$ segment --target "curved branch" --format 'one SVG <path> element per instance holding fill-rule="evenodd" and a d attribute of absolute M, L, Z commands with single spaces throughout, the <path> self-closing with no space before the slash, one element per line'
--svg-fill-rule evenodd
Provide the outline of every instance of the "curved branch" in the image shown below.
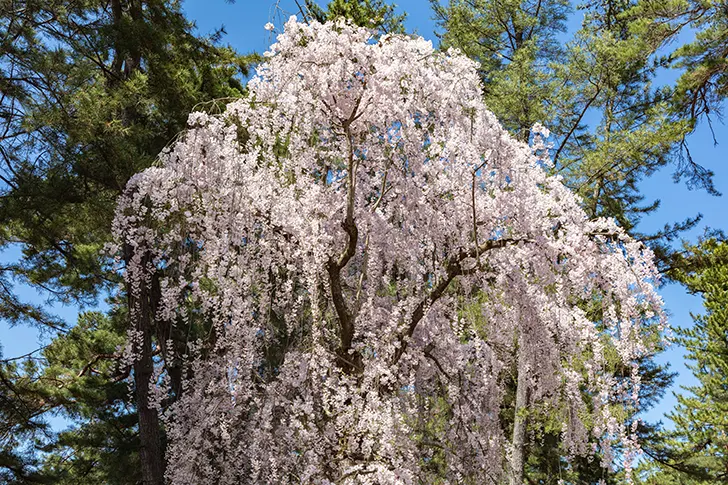
<path fill-rule="evenodd" d="M 355 253 L 358 237 L 358 229 L 354 220 L 354 212 L 356 188 L 356 163 L 350 126 L 352 122 L 357 118 L 358 101 L 348 120 L 341 121 L 347 138 L 348 152 L 348 182 L 346 215 L 342 225 L 347 235 L 347 243 L 345 249 L 336 260 L 330 259 L 326 268 L 328 273 L 333 303 L 340 323 L 339 330 L 340 343 L 339 360 L 340 367 L 348 373 L 355 370 L 360 370 L 360 359 L 356 356 L 350 357 L 349 353 L 351 349 L 354 333 L 354 315 L 348 307 L 345 300 L 341 283 L 341 271 L 348 263 Z"/>
<path fill-rule="evenodd" d="M 505 239 L 490 240 L 467 251 L 461 251 L 454 257 L 448 259 L 445 264 L 446 275 L 419 303 L 412 314 L 409 324 L 403 333 L 398 337 L 399 345 L 391 363 L 395 366 L 408 347 L 408 343 L 425 314 L 426 310 L 441 297 L 455 278 L 468 272 L 461 267 L 461 263 L 467 259 L 472 258 L 479 258 L 482 254 L 491 250 L 501 248 L 521 242 L 529 242 L 529 239 L 519 239 L 503 238 Z"/>

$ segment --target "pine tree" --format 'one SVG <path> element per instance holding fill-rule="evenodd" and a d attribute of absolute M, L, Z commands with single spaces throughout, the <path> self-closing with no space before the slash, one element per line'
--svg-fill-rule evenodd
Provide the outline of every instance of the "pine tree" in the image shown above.
<path fill-rule="evenodd" d="M 43 418 L 49 409 L 44 400 L 44 393 L 39 392 L 33 376 L 37 370 L 37 366 L 33 360 L 25 359 L 21 361 L 5 360 L 0 363 L 0 480 L 8 485 L 40 483 L 53 483 L 50 478 L 37 470 L 41 463 L 37 453 L 37 447 L 47 443 L 52 435 L 49 425 Z"/>
<path fill-rule="evenodd" d="M 688 34 L 694 37 L 690 42 L 680 44 L 659 60 L 663 66 L 677 70 L 680 74 L 669 99 L 672 116 L 685 120 L 688 124 L 686 135 L 693 132 L 700 122 L 707 122 L 712 133 L 714 120 L 722 120 L 722 108 L 728 92 L 728 8 L 724 0 L 641 0 L 634 11 L 641 19 L 640 33 L 654 43 L 671 47 L 680 35 Z M 703 188 L 714 194 L 719 194 L 712 182 L 713 173 L 693 158 L 689 149 L 689 141 L 684 135 L 680 143 L 678 163 L 674 176 L 676 180 L 685 179 L 689 187 Z M 714 142 L 718 143 L 713 132 Z"/>
<path fill-rule="evenodd" d="M 191 25 L 182 15 L 176 3 L 158 0 L 101 1 L 89 3 L 31 1 L 3 3 L 1 24 L 5 41 L 2 61 L 3 105 L 3 194 L 0 211 L 3 223 L 3 244 L 21 243 L 24 257 L 13 270 L 32 284 L 41 285 L 61 300 L 87 301 L 112 280 L 101 250 L 108 237 L 115 198 L 135 171 L 152 164 L 160 150 L 185 128 L 187 114 L 202 101 L 240 95 L 243 90 L 239 74 L 245 74 L 246 59 L 191 34 Z"/>
<path fill-rule="evenodd" d="M 643 483 L 653 485 L 662 484 L 711 485 L 728 481 L 728 371 L 728 242 L 709 238 L 697 246 L 689 247 L 689 260 L 693 266 L 677 276 L 691 293 L 701 295 L 705 309 L 703 314 L 693 316 L 694 323 L 693 327 L 676 329 L 678 343 L 687 349 L 686 359 L 691 362 L 688 366 L 697 380 L 698 384 L 683 387 L 684 392 L 677 396 L 678 402 L 674 410 L 669 416 L 676 427 L 663 435 L 664 443 L 652 453 L 651 472 Z"/>
<path fill-rule="evenodd" d="M 389 33 L 404 33 L 404 15 L 396 14 L 395 10 L 396 6 L 384 0 L 330 0 L 324 9 L 314 0 L 304 0 L 302 11 L 304 20 L 315 20 L 321 22 L 338 18 L 344 18 L 359 26 Z"/>
<path fill-rule="evenodd" d="M 558 38 L 566 29 L 566 21 L 570 12 L 569 0 L 534 1 L 528 0 L 481 0 L 474 2 L 455 0 L 444 3 L 437 0 L 430 1 L 441 29 L 441 48 L 455 47 L 480 64 L 479 71 L 483 80 L 485 101 L 505 127 L 521 140 L 528 141 L 531 127 L 536 123 L 542 123 L 552 129 L 550 122 L 555 115 L 548 113 L 547 103 L 556 96 L 550 78 L 551 63 L 562 59 L 565 51 Z"/>
<path fill-rule="evenodd" d="M 58 338 L 26 365 L 5 364 L 3 386 L 9 409 L 40 402 L 33 418 L 24 427 L 22 443 L 12 440 L 2 442 L 4 456 L 26 459 L 25 465 L 9 461 L 8 473 L 27 481 L 27 470 L 76 483 L 135 483 L 135 473 L 118 473 L 124 462 L 112 456 L 125 450 L 152 450 L 147 460 L 132 452 L 127 453 L 132 471 L 142 469 L 145 483 L 161 483 L 162 452 L 156 413 L 128 398 L 116 380 L 131 369 L 121 369 L 116 348 L 123 341 L 129 318 L 123 300 L 115 299 L 111 323 L 104 317 L 85 317 L 74 326 L 48 316 L 42 309 L 21 301 L 12 289 L 14 279 L 44 290 L 53 300 L 80 305 L 94 302 L 98 295 L 115 288 L 121 280 L 102 250 L 110 237 L 115 200 L 135 172 L 153 164 L 159 152 L 185 128 L 188 114 L 193 108 L 215 110 L 217 105 L 210 101 L 239 96 L 244 91 L 242 82 L 252 57 L 243 57 L 218 43 L 220 33 L 206 39 L 192 35 L 192 24 L 183 17 L 178 2 L 162 0 L 120 0 L 81 2 L 24 0 L 0 2 L 0 64 L 2 151 L 2 196 L 0 200 L 0 244 L 20 247 L 22 257 L 3 266 L 0 310 L 4 318 L 35 323 L 57 332 Z M 47 435 L 42 417 L 50 411 L 74 420 L 78 427 L 59 436 Z M 149 378 L 138 368 L 131 371 L 138 396 L 144 399 Z M 40 447 L 54 450 L 40 469 L 32 449 Z M 15 414 L 5 413 L 8 427 L 19 424 Z M 149 321 L 143 330 L 151 336 L 155 330 Z M 27 452 L 21 456 L 16 452 L 21 445 Z"/>
<path fill-rule="evenodd" d="M 581 7 L 585 20 L 572 38 L 565 42 L 567 19 L 574 14 L 570 2 L 563 0 L 527 0 L 467 2 L 452 0 L 445 4 L 431 0 L 441 26 L 443 47 L 457 47 L 480 63 L 485 89 L 485 100 L 507 129 L 524 141 L 528 140 L 530 127 L 538 122 L 549 128 L 552 134 L 555 171 L 564 176 L 567 185 L 581 196 L 590 215 L 615 217 L 624 228 L 649 241 L 664 262 L 668 261 L 667 246 L 661 243 L 696 223 L 695 218 L 667 227 L 658 234 L 642 235 L 634 231 L 641 217 L 655 210 L 660 202 L 644 203 L 638 187 L 639 182 L 660 168 L 676 161 L 675 148 L 689 130 L 689 122 L 670 116 L 669 93 L 653 86 L 656 68 L 653 57 L 661 43 L 634 33 L 643 23 L 634 10 L 637 2 L 632 0 L 599 0 Z"/>

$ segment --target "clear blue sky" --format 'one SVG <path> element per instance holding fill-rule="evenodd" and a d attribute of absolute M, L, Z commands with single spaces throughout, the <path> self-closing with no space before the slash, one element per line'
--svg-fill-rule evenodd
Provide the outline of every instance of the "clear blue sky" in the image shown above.
<path fill-rule="evenodd" d="M 223 26 L 228 33 L 223 40 L 240 52 L 265 51 L 275 38 L 262 27 L 270 20 L 279 30 L 288 17 L 298 11 L 293 0 L 283 0 L 277 3 L 273 0 L 239 0 L 233 4 L 220 0 L 185 0 L 182 5 L 187 15 L 196 22 L 199 34 L 208 34 Z M 665 223 L 679 221 L 699 213 L 705 215 L 701 226 L 687 235 L 692 241 L 707 227 L 728 229 L 728 213 L 725 198 L 715 198 L 701 191 L 690 191 L 682 184 L 673 184 L 671 177 L 671 170 L 667 169 L 646 181 L 641 187 L 648 199 L 660 198 L 662 202 L 660 209 L 646 220 L 640 229 L 647 231 L 662 227 Z M 690 148 L 696 161 L 715 172 L 716 189 L 728 195 L 728 171 L 726 152 L 728 144 L 728 127 L 715 123 L 716 139 L 725 142 L 716 147 L 706 126 L 702 125 L 689 141 Z M 670 285 L 661 290 L 673 325 L 687 326 L 691 324 L 690 312 L 699 313 L 703 310 L 700 298 L 690 296 L 678 285 Z M 17 356 L 35 349 L 44 339 L 32 329 L 21 327 L 9 328 L 6 323 L 0 321 L 0 339 L 5 357 Z M 425 0 L 400 0 L 398 11 L 408 13 L 406 24 L 407 32 L 414 32 L 437 43 L 429 2 Z M 669 362 L 678 373 L 677 385 L 693 382 L 690 372 L 684 367 L 683 349 L 674 346 L 658 359 L 662 362 Z M 674 406 L 675 399 L 669 394 L 659 406 L 646 416 L 651 420 L 659 419 Z M 66 307 L 54 307 L 59 314 L 70 321 L 75 319 L 78 309 Z M 43 301 L 43 296 L 28 289 L 21 289 L 21 295 L 34 301 Z M 0 260 L 13 259 L 17 253 L 12 249 L 0 255 Z M 673 78 L 665 74 L 661 82 L 670 82 Z"/>

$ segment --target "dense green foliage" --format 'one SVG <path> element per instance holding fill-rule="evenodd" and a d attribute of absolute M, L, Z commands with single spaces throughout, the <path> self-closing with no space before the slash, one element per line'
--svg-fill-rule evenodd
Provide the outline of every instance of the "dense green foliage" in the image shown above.
<path fill-rule="evenodd" d="M 129 372 L 119 368 L 117 350 L 125 341 L 123 329 L 117 324 L 124 320 L 90 311 L 82 315 L 70 331 L 56 338 L 36 356 L 23 362 L 5 362 L 0 369 L 2 376 L 2 423 L 12 427 L 12 441 L 3 441 L 3 464 L 6 468 L 0 476 L 8 483 L 136 483 L 139 479 L 137 450 L 139 445 L 135 430 L 136 418 L 133 405 L 128 396 L 128 384 L 121 381 Z M 46 420 L 49 414 L 78 425 L 59 433 L 53 432 Z M 17 457 L 18 449 L 25 451 L 25 456 Z M 44 451 L 43 455 L 36 454 L 38 449 Z"/>
<path fill-rule="evenodd" d="M 213 43 L 213 39 L 199 39 L 191 34 L 191 24 L 183 17 L 176 2 L 148 1 L 49 2 L 33 1 L 2 1 L 0 28 L 4 40 L 1 69 L 3 124 L 2 176 L 5 185 L 0 203 L 0 217 L 3 221 L 2 244 L 19 243 L 24 251 L 22 262 L 11 269 L 34 285 L 41 285 L 59 299 L 85 301 L 115 279 L 109 275 L 101 250 L 109 235 L 115 199 L 131 176 L 152 163 L 161 149 L 185 127 L 188 112 L 202 101 L 239 95 L 243 90 L 240 74 L 245 74 L 247 59 Z"/>
<path fill-rule="evenodd" d="M 324 9 L 315 0 L 304 0 L 304 17 L 311 18 L 321 22 L 338 18 L 345 18 L 357 25 L 378 30 L 382 32 L 395 33 L 404 33 L 403 23 L 405 16 L 396 14 L 395 7 L 384 0 L 330 0 Z"/>
<path fill-rule="evenodd" d="M 677 396 L 678 404 L 669 417 L 674 423 L 674 429 L 661 435 L 663 440 L 652 453 L 653 461 L 644 483 L 652 485 L 663 484 L 709 485 L 728 481 L 728 369 L 728 242 L 709 239 L 690 249 L 688 260 L 693 264 L 678 276 L 691 293 L 701 295 L 704 301 L 705 314 L 694 316 L 694 326 L 676 329 L 677 340 L 687 351 L 688 365 L 697 381 L 696 385 L 684 386 L 683 392 Z"/>
<path fill-rule="evenodd" d="M 694 30 L 694 38 L 676 48 L 665 60 L 681 71 L 681 76 L 676 83 L 673 104 L 675 111 L 686 116 L 695 124 L 704 116 L 709 122 L 714 115 L 719 116 L 722 111 L 722 104 L 728 94 L 728 48 L 725 43 L 728 39 L 728 9 L 724 0 L 664 0 L 664 1 L 642 1 L 634 13 L 642 18 L 645 26 L 650 26 L 644 33 L 653 41 L 660 42 L 676 40 L 684 31 L 686 26 Z"/>

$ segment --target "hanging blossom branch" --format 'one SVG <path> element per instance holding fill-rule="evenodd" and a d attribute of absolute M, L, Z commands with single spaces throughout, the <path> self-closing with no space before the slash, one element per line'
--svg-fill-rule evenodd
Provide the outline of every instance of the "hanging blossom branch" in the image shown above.
<path fill-rule="evenodd" d="M 516 244 L 530 241 L 527 239 L 517 239 L 503 238 L 505 239 L 490 240 L 468 251 L 461 251 L 457 256 L 446 261 L 445 265 L 445 277 L 440 280 L 439 283 L 428 292 L 426 297 L 421 300 L 414 310 L 409 323 L 404 333 L 400 335 L 397 350 L 392 361 L 392 365 L 396 365 L 404 353 L 407 349 L 408 343 L 425 314 L 427 308 L 431 307 L 445 292 L 455 278 L 473 271 L 464 269 L 461 264 L 466 260 L 475 258 L 475 268 L 480 264 L 479 259 L 481 255 L 491 250 L 505 247 L 512 244 Z"/>

